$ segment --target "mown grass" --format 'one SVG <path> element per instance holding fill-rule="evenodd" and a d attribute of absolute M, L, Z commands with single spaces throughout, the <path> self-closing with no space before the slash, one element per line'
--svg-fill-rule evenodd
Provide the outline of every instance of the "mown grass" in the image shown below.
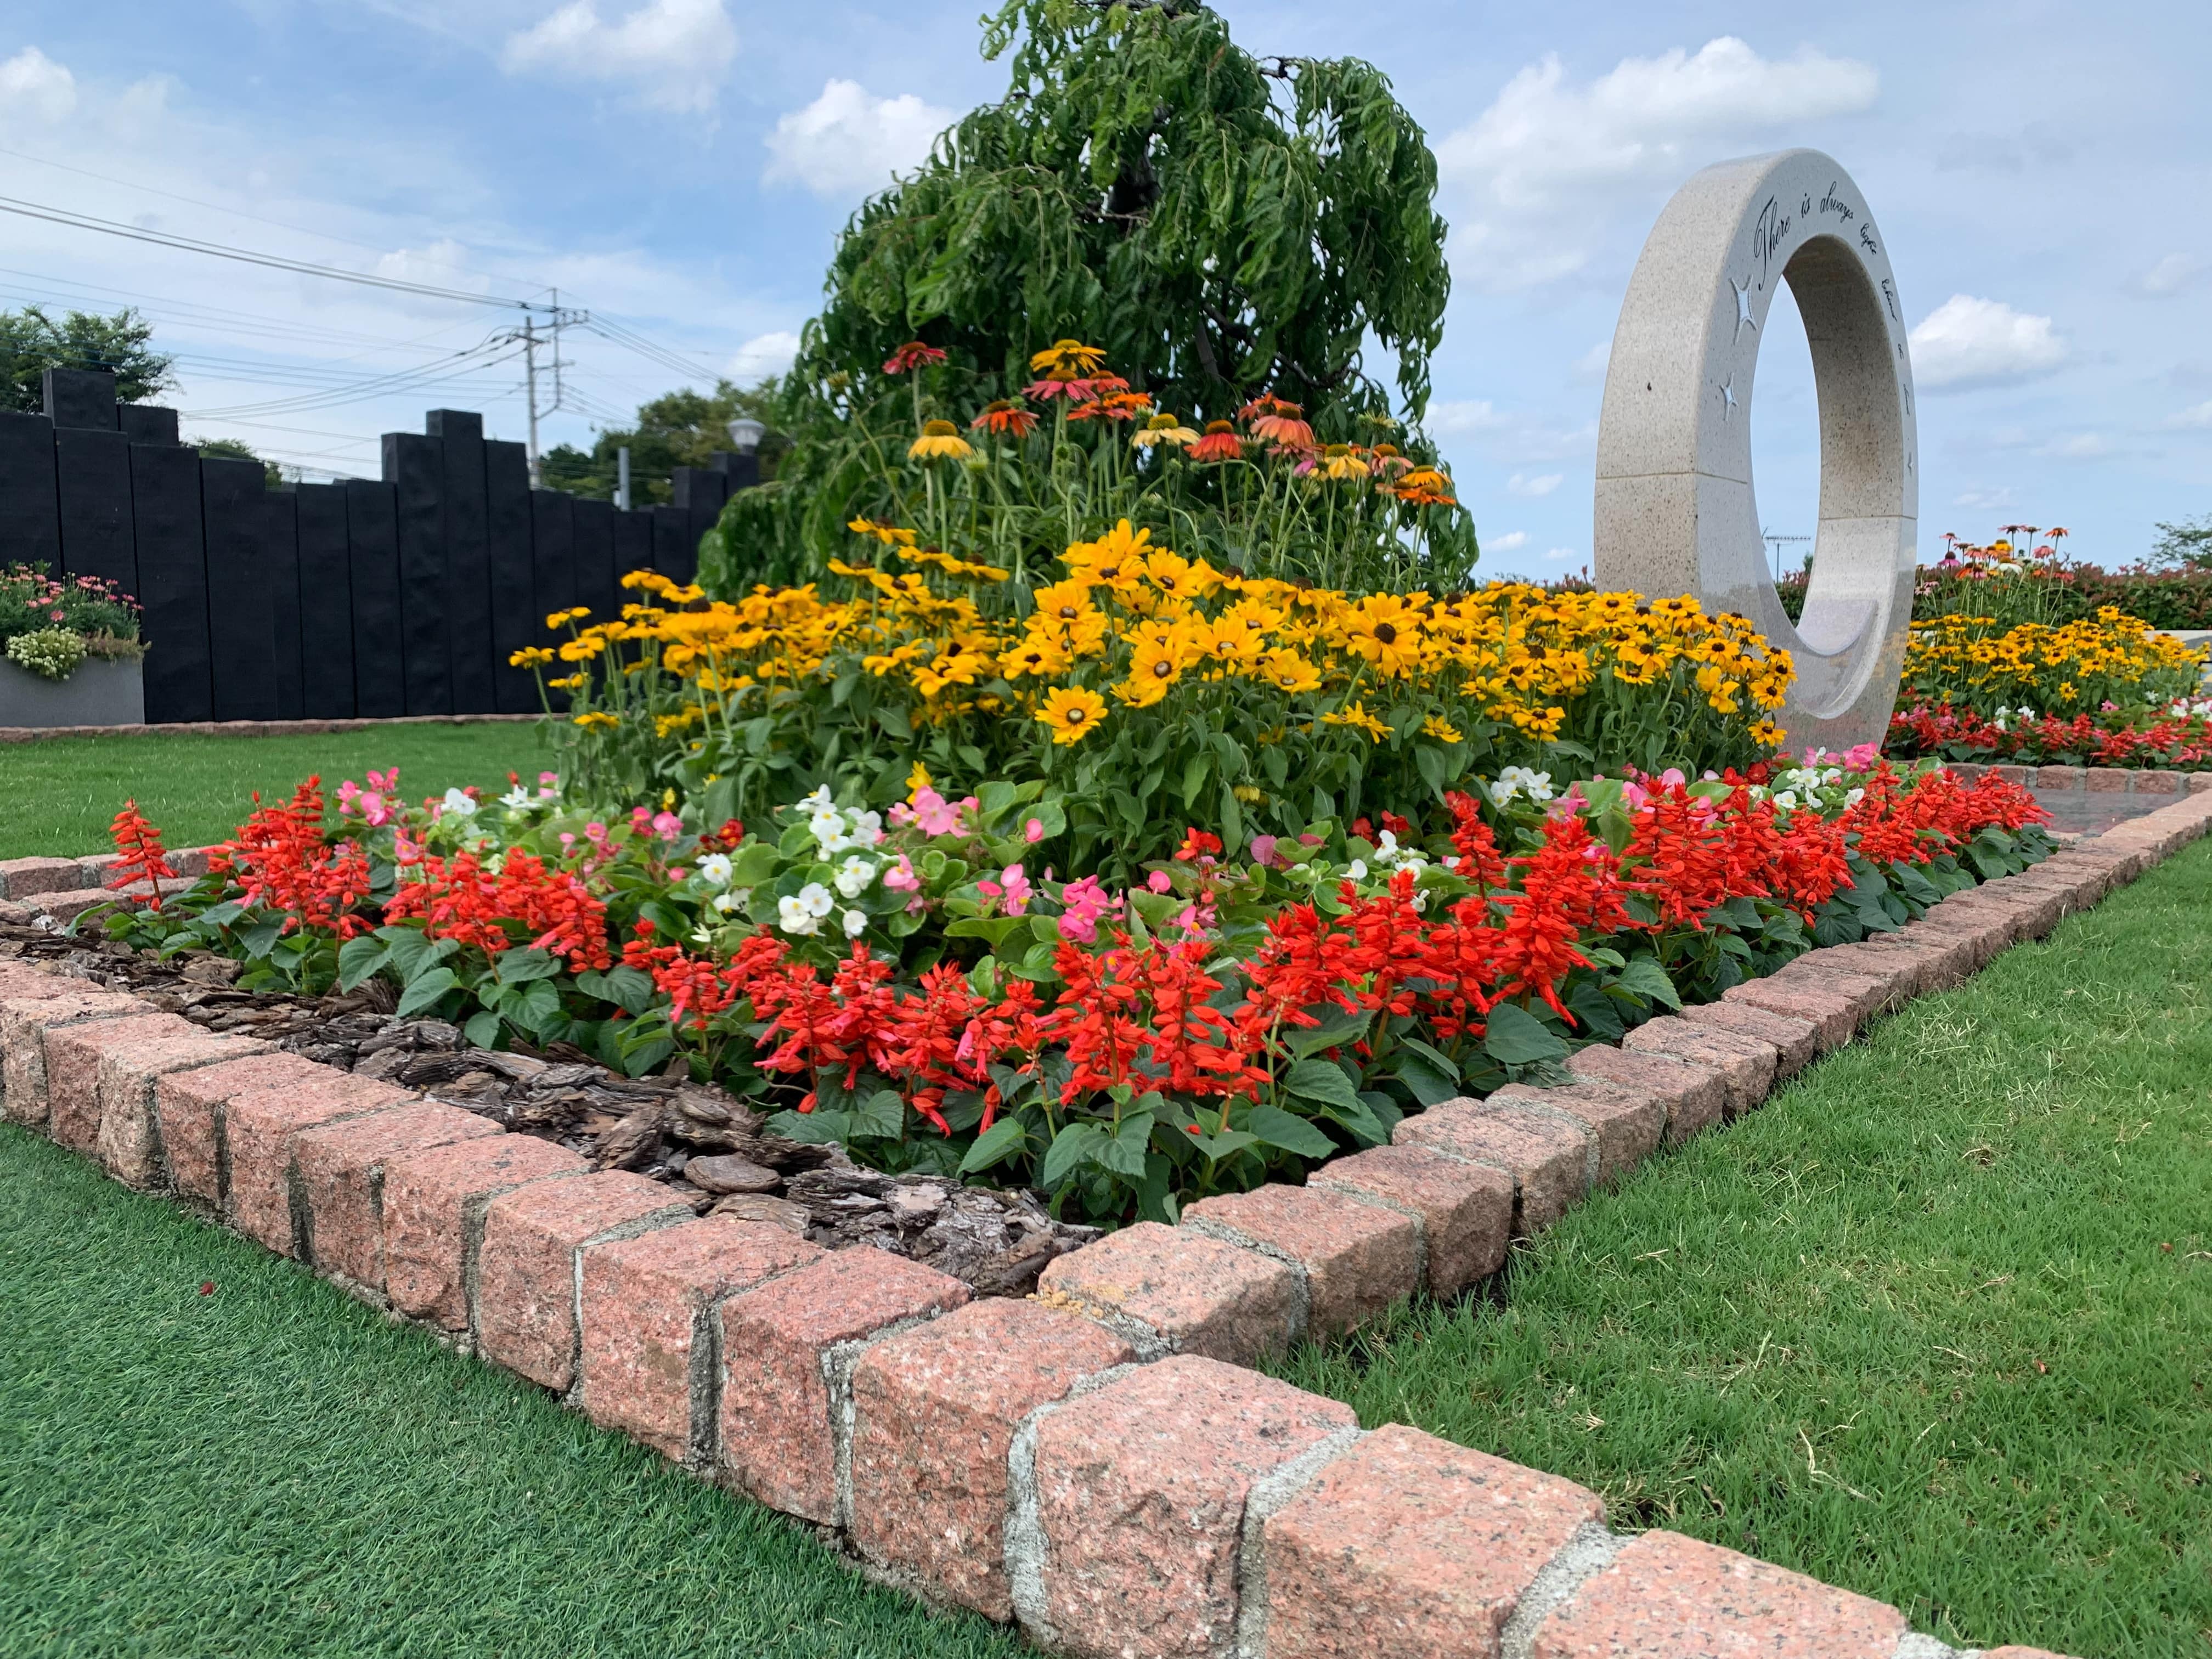
<path fill-rule="evenodd" d="M 1750 1120 L 1656 1161 L 1518 1254 L 1494 1299 L 1405 1310 L 1364 1340 L 1293 1357 L 1283 1374 L 1355 1406 L 1368 1425 L 1396 1419 L 1584 1483 L 1606 1495 L 1616 1526 L 1674 1528 L 1899 1605 L 1917 1627 L 1966 1646 L 2020 1642 L 2104 1659 L 2212 1651 L 2212 845 L 2199 845 L 2042 942 L 2013 951 L 1955 992 L 1921 1001 L 1790 1085 Z"/>
<path fill-rule="evenodd" d="M 554 764 L 539 727 L 517 721 L 459 726 L 403 725 L 336 734 L 263 737 L 169 736 L 68 738 L 0 746 L 0 858 L 82 855 L 108 850 L 110 822 L 124 801 L 133 797 L 173 848 L 224 839 L 252 809 L 252 793 L 281 798 L 310 774 L 320 775 L 333 801 L 339 781 L 398 765 L 403 792 L 412 799 L 473 784 L 504 789 L 510 769 L 530 779 Z"/>
<path fill-rule="evenodd" d="M 506 1659 L 663 1659 L 679 1653 L 727 1659 L 1009 1659 L 1030 1650 L 982 1620 L 937 1616 L 847 1571 L 803 1528 L 673 1471 L 655 1456 L 562 1410 L 540 1391 L 398 1328 L 292 1266 L 164 1204 L 118 1188 L 87 1163 L 10 1126 L 0 1126 L 0 1654 L 227 1659 L 230 1656 L 504 1656 Z"/>

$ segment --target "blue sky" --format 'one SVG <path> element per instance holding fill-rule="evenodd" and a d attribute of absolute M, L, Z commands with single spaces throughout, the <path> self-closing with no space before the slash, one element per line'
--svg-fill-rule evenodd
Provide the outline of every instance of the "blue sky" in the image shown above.
<path fill-rule="evenodd" d="M 2115 564 L 2142 556 L 2158 521 L 2212 510 L 2212 132 L 2202 118 L 2212 45 L 2199 5 L 1871 4 L 1832 8 L 1570 3 L 1508 9 L 1407 1 L 1389 10 L 1232 1 L 1225 9 L 1241 42 L 1259 52 L 1364 56 L 1382 66 L 1439 153 L 1455 287 L 1431 420 L 1485 538 L 1490 574 L 1571 571 L 1588 561 L 1592 458 L 1606 346 L 1636 250 L 1672 188 L 1710 161 L 1799 143 L 1827 149 L 1852 172 L 1883 221 L 1913 332 L 1922 416 L 1923 557 L 1948 529 L 1978 539 L 2010 520 L 2069 526 L 2077 554 Z M 190 0 L 185 5 L 13 0 L 0 15 L 0 195 L 182 234 L 495 296 L 560 291 L 710 374 L 779 368 L 816 301 L 831 241 L 848 213 L 959 110 L 1003 88 L 1003 69 L 977 58 L 977 3 L 783 7 L 743 0 Z M 375 434 L 414 428 L 431 404 L 482 408 L 495 435 L 524 434 L 520 362 L 496 351 L 457 359 L 507 325 L 494 309 L 328 283 L 0 214 L 0 304 L 140 305 L 179 356 L 186 434 L 242 436 L 314 476 L 376 472 Z M 1816 419 L 1802 331 L 1774 322 L 1763 350 L 1753 424 L 1761 515 L 1778 535 L 1813 529 Z M 568 408 L 546 422 L 544 441 L 576 440 L 680 378 L 665 364 L 595 336 L 568 337 Z"/>

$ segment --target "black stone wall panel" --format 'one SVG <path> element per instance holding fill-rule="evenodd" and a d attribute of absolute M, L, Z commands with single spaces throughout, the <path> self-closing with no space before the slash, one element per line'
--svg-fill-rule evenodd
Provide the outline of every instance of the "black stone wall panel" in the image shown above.
<path fill-rule="evenodd" d="M 293 489 L 266 491 L 259 505 L 257 525 L 271 608 L 271 658 L 278 720 L 297 720 L 306 718 L 301 582 L 297 535 L 296 495 Z"/>
<path fill-rule="evenodd" d="M 386 434 L 382 439 L 384 480 L 394 487 L 398 576 L 403 638 L 405 714 L 411 715 L 447 714 L 457 712 L 451 679 L 447 615 L 449 585 L 445 553 L 442 495 L 445 470 L 441 445 L 435 438 L 408 434 Z"/>
<path fill-rule="evenodd" d="M 530 489 L 526 453 L 520 443 L 495 441 L 484 444 L 490 601 L 491 661 L 498 711 L 505 713 L 532 713 L 540 708 L 535 680 L 529 670 L 514 666 L 510 660 L 515 652 L 542 639 L 544 605 L 537 599 L 533 545 L 533 492 Z"/>
<path fill-rule="evenodd" d="M 56 468 L 61 536 L 61 569 L 73 575 L 94 575 L 114 582 L 125 592 L 135 596 L 137 584 L 131 505 L 130 442 L 119 431 L 60 427 L 56 429 Z"/>
<path fill-rule="evenodd" d="M 594 612 L 594 619 L 618 617 L 623 605 L 642 596 L 619 586 L 621 577 L 631 570 L 656 568 L 653 558 L 653 517 L 650 508 L 613 514 L 613 581 L 605 611 Z"/>
<path fill-rule="evenodd" d="M 609 620 L 619 615 L 621 591 L 617 585 L 617 538 L 619 525 L 635 515 L 617 513 L 610 501 L 578 497 L 573 506 L 574 550 L 570 607 L 585 606 L 590 612 L 587 623 Z"/>
<path fill-rule="evenodd" d="M 690 583 L 696 573 L 696 540 L 690 533 L 691 511 L 672 505 L 656 505 L 649 510 L 653 528 L 651 567 L 679 584 Z"/>
<path fill-rule="evenodd" d="M 308 719 L 349 718 L 356 714 L 353 608 L 346 487 L 343 483 L 301 484 L 295 491 L 300 601 L 300 623 L 304 714 Z"/>
<path fill-rule="evenodd" d="M 42 562 L 56 572 L 61 568 L 60 525 L 57 490 L 54 427 L 44 414 L 0 412 L 0 563 Z"/>
<path fill-rule="evenodd" d="M 178 412 L 173 409 L 145 404 L 123 404 L 117 406 L 118 428 L 133 443 L 175 446 L 179 441 Z"/>
<path fill-rule="evenodd" d="M 396 491 L 392 484 L 375 481 L 350 480 L 345 485 L 352 621 L 354 696 L 358 715 L 376 718 L 397 717 L 406 713 L 403 615 L 398 566 Z"/>
<path fill-rule="evenodd" d="M 50 368 L 42 372 L 43 410 L 57 427 L 115 432 L 119 430 L 114 375 L 106 371 L 60 368 Z"/>
<path fill-rule="evenodd" d="M 171 445 L 133 444 L 130 447 L 131 503 L 143 638 L 148 644 L 143 681 L 147 721 L 155 724 L 214 719 L 208 588 L 199 456 L 196 451 Z"/>
<path fill-rule="evenodd" d="M 265 487 L 264 470 L 259 463 L 226 458 L 203 458 L 200 463 L 203 520 L 206 561 L 214 717 L 220 720 L 276 719 L 278 702 L 272 664 L 275 644 L 271 588 L 263 556 Z"/>
<path fill-rule="evenodd" d="M 495 713 L 498 705 L 494 657 L 484 445 L 481 415 L 465 411 L 434 410 L 426 417 L 428 434 L 442 446 L 442 501 L 448 595 L 447 620 L 451 685 L 454 713 Z"/>

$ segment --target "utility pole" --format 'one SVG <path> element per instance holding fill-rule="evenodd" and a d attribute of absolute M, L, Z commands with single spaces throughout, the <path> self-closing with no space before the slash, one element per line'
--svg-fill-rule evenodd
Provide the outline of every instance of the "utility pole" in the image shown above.
<path fill-rule="evenodd" d="M 1765 532 L 1762 538 L 1772 548 L 1774 562 L 1773 579 L 1778 582 L 1782 579 L 1781 562 L 1783 545 L 1786 544 L 1804 544 L 1813 541 L 1812 537 L 1801 535 L 1792 536 Z"/>
<path fill-rule="evenodd" d="M 539 418 L 563 407 L 562 369 L 569 366 L 561 356 L 561 332 L 563 327 L 589 322 L 588 311 L 562 309 L 555 289 L 550 306 L 525 305 L 522 325 L 494 337 L 499 342 L 521 344 L 526 360 L 526 391 L 528 411 L 527 459 L 532 485 L 538 488 L 542 481 L 542 460 L 539 437 Z M 542 410 L 539 404 L 538 349 L 549 343 L 553 352 L 547 365 L 553 382 L 553 397 Z M 542 310 L 548 315 L 548 333 L 541 336 L 537 328 L 536 314 Z"/>

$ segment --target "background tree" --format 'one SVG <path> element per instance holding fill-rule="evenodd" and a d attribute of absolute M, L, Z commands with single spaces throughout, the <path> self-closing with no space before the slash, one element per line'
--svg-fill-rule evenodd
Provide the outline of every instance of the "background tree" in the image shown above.
<path fill-rule="evenodd" d="M 842 234 L 827 279 L 828 298 L 780 392 L 781 422 L 795 438 L 780 489 L 746 493 L 726 518 L 736 580 L 804 568 L 838 545 L 863 464 L 840 434 L 873 428 L 881 445 L 911 419 L 908 385 L 884 370 L 891 351 L 915 338 L 949 354 L 939 381 L 955 376 L 978 404 L 1029 381 L 1029 354 L 1063 336 L 1103 348 L 1113 369 L 1192 422 L 1227 416 L 1263 389 L 1302 404 L 1322 441 L 1371 436 L 1358 417 L 1389 410 L 1390 393 L 1362 367 L 1370 343 L 1392 353 L 1405 417 L 1419 422 L 1449 288 L 1432 152 L 1380 71 L 1359 59 L 1257 58 L 1232 42 L 1224 19 L 1195 0 L 1007 0 L 985 26 L 984 56 L 1011 54 L 1007 95 L 963 117 L 914 175 L 865 204 Z M 1416 429 L 1401 447 L 1430 456 Z"/>
<path fill-rule="evenodd" d="M 52 368 L 104 369 L 116 375 L 118 401 L 133 403 L 149 399 L 171 385 L 172 357 L 151 348 L 152 325 L 131 307 L 108 316 L 71 311 L 58 321 L 35 304 L 17 312 L 0 311 L 0 406 L 19 413 L 43 410 L 43 371 Z"/>
<path fill-rule="evenodd" d="M 589 451 L 563 443 L 546 451 L 540 464 L 544 486 L 584 496 L 613 500 L 618 480 L 618 449 L 630 448 L 633 504 L 668 503 L 672 498 L 671 473 L 677 465 L 707 466 L 713 452 L 731 449 L 728 422 L 744 415 L 773 426 L 773 383 L 743 388 L 722 380 L 710 394 L 681 388 L 640 405 L 634 427 L 601 430 Z M 760 448 L 763 477 L 774 477 L 775 461 L 787 442 L 772 429 Z"/>
<path fill-rule="evenodd" d="M 2212 514 L 2178 523 L 2159 522 L 2156 527 L 2162 534 L 2152 550 L 2153 564 L 2176 566 L 2187 569 L 2212 570 Z"/>
<path fill-rule="evenodd" d="M 275 462 L 265 459 L 245 441 L 228 438 L 195 438 L 189 441 L 202 456 L 234 459 L 253 462 L 264 467 L 265 488 L 276 489 L 286 482 L 282 468 Z"/>

